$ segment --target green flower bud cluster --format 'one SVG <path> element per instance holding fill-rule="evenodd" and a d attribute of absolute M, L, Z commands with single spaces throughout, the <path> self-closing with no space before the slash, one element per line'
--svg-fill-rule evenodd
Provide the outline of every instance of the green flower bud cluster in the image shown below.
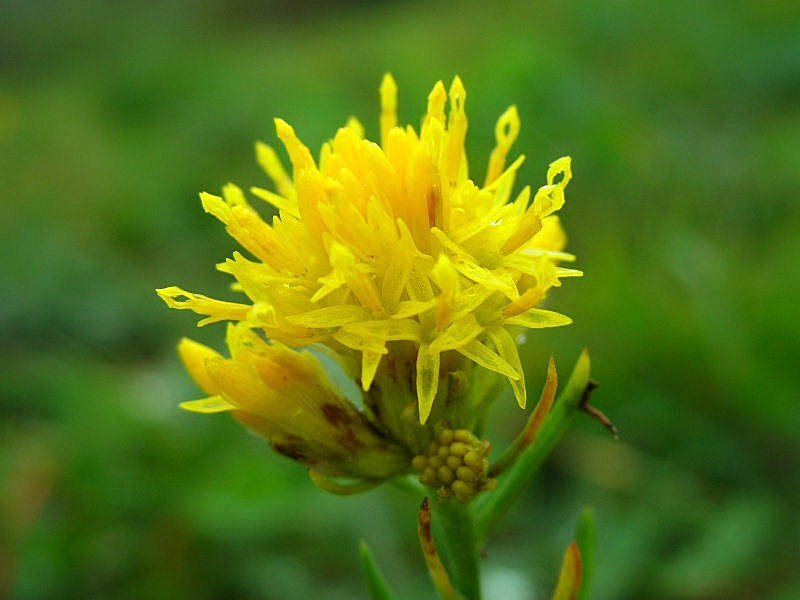
<path fill-rule="evenodd" d="M 486 478 L 489 466 L 488 457 L 491 447 L 489 442 L 478 438 L 466 429 L 443 429 L 429 445 L 426 454 L 416 456 L 412 461 L 413 468 L 420 473 L 420 483 L 436 488 L 441 498 L 454 497 L 462 502 L 468 502 L 478 493 L 492 489 L 497 486 L 497 480 Z"/>

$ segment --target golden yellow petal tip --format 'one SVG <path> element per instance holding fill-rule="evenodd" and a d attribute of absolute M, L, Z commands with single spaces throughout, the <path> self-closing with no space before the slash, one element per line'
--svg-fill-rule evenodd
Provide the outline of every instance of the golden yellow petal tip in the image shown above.
<path fill-rule="evenodd" d="M 453 80 L 450 87 L 449 93 L 451 100 L 455 101 L 459 99 L 462 104 L 466 94 L 466 90 L 464 85 L 460 77 L 456 75 Z"/>
<path fill-rule="evenodd" d="M 392 94 L 396 93 L 398 88 L 395 80 L 390 72 L 386 72 L 383 76 L 380 86 L 380 90 L 381 94 Z"/>

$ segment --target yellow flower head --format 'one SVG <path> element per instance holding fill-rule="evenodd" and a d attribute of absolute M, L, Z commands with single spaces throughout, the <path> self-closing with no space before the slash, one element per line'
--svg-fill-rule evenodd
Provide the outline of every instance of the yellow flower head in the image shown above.
<path fill-rule="evenodd" d="M 520 407 L 526 404 L 524 377 L 512 332 L 517 328 L 551 327 L 571 323 L 566 316 L 537 307 L 560 278 L 582 274 L 558 265 L 575 258 L 562 251 L 566 239 L 555 212 L 564 205 L 564 190 L 571 177 L 570 158 L 559 158 L 548 167 L 545 184 L 532 194 L 528 186 L 512 198 L 515 175 L 524 157 L 506 163 L 521 123 L 513 105 L 500 118 L 495 129 L 496 140 L 482 185 L 470 178 L 464 146 L 467 129 L 466 90 L 457 76 L 447 92 L 440 81 L 432 89 L 420 130 L 396 124 L 397 87 L 389 74 L 381 83 L 380 145 L 364 138 L 364 128 L 353 118 L 323 145 L 317 161 L 284 120 L 275 119 L 276 131 L 291 161 L 292 175 L 286 172 L 273 148 L 258 142 L 256 158 L 274 184 L 275 191 L 254 187 L 249 192 L 278 210 L 270 225 L 261 217 L 240 188 L 228 183 L 220 196 L 201 193 L 203 208 L 220 220 L 251 257 L 236 252 L 217 268 L 235 277 L 235 288 L 247 297 L 242 303 L 218 301 L 171 286 L 157 291 L 169 306 L 207 315 L 199 325 L 225 320 L 239 323 L 235 330 L 261 331 L 274 345 L 259 341 L 261 352 L 291 356 L 295 348 L 314 345 L 325 348 L 363 387 L 366 413 L 379 431 L 419 454 L 435 435 L 427 420 L 470 429 L 489 389 L 473 383 L 479 367 L 509 378 Z M 211 405 L 251 410 L 251 391 L 242 370 L 269 387 L 284 369 L 261 368 L 233 345 L 233 362 L 217 357 L 205 359 L 204 366 L 213 381 Z M 269 415 L 293 410 L 304 402 L 294 391 L 276 397 L 252 412 L 269 421 Z M 191 370 L 201 383 L 206 376 L 200 368 Z M 301 377 L 302 371 L 292 366 L 287 372 Z M 187 409 L 203 409 L 204 404 L 189 404 Z"/>
<path fill-rule="evenodd" d="M 202 399 L 183 403 L 182 407 L 195 412 L 210 413 L 229 411 L 244 425 L 267 438 L 276 451 L 310 466 L 324 475 L 376 479 L 383 479 L 397 474 L 407 468 L 408 456 L 403 448 L 379 435 L 362 414 L 330 385 L 328 377 L 319 361 L 309 353 L 293 351 L 278 343 L 267 343 L 244 323 L 228 326 L 227 341 L 233 358 L 226 359 L 212 349 L 189 339 L 181 340 L 179 352 L 187 369 L 200 387 L 211 396 Z"/>

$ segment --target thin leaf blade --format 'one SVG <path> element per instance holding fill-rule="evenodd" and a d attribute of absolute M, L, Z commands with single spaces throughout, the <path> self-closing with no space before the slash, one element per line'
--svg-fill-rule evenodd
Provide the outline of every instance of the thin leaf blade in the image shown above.
<path fill-rule="evenodd" d="M 371 600 L 395 600 L 395 597 L 389 587 L 388 582 L 378 566 L 373 554 L 365 540 L 361 540 L 359 544 L 359 558 L 364 578 L 368 588 Z"/>

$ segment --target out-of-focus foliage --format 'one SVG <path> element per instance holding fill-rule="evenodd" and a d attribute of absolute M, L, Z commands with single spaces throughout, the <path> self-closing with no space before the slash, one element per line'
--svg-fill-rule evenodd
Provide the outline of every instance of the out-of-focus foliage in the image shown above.
<path fill-rule="evenodd" d="M 468 88 L 469 155 L 487 156 L 496 117 L 512 102 L 518 105 L 524 126 L 515 150 L 528 155 L 517 181 L 540 186 L 547 162 L 571 153 L 575 172 L 563 217 L 585 278 L 554 292 L 575 326 L 530 334 L 523 349 L 533 398 L 553 350 L 564 377 L 583 344 L 590 347 L 599 388 L 593 401 L 613 417 L 623 436 L 616 443 L 594 422 L 582 418 L 487 546 L 485 576 L 488 598 L 547 597 L 582 504 L 594 504 L 598 529 L 595 599 L 796 599 L 800 594 L 798 350 L 800 286 L 800 11 L 796 2 L 557 2 L 348 4 L 273 2 L 12 2 L 0 5 L 0 253 L 0 592 L 19 599 L 148 597 L 347 598 L 367 596 L 359 575 L 357 540 L 367 539 L 393 588 L 409 599 L 432 594 L 415 538 L 416 508 L 391 488 L 345 499 L 325 495 L 310 484 L 302 468 L 276 456 L 221 415 L 213 420 L 178 411 L 177 402 L 197 396 L 173 349 L 196 318 L 167 310 L 151 289 L 173 283 L 230 299 L 226 278 L 210 268 L 234 249 L 218 222 L 202 213 L 196 192 L 217 190 L 229 179 L 245 186 L 266 184 L 253 159 L 253 140 L 275 141 L 270 118 L 284 117 L 316 148 L 354 113 L 376 137 L 379 76 L 390 69 L 400 83 L 400 120 L 417 121 L 433 81 L 460 74 Z M 492 431 L 498 442 L 511 439 L 525 419 L 508 394 L 499 404 Z M 222 325 L 198 331 L 198 339 L 220 346 Z"/>

